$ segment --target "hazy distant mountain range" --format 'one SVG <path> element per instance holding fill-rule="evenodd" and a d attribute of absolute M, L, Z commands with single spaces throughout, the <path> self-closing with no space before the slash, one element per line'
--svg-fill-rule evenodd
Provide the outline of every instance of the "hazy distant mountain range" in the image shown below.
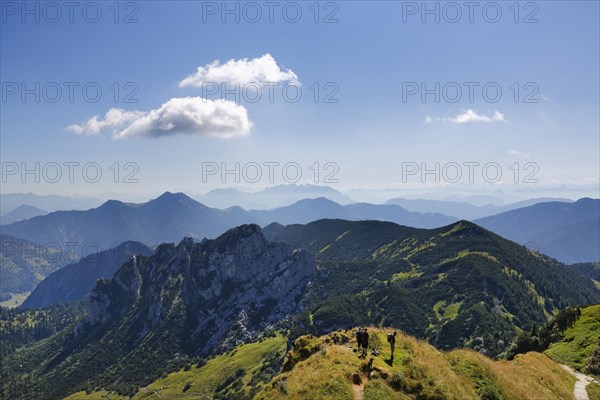
<path fill-rule="evenodd" d="M 40 243 L 94 242 L 105 250 L 127 240 L 137 241 L 150 245 L 177 241 L 186 236 L 198 239 L 215 237 L 233 227 L 246 223 L 255 223 L 263 226 L 275 222 L 285 225 L 311 222 L 319 219 L 332 218 L 351 220 L 381 220 L 418 228 L 433 228 L 447 225 L 458 220 L 453 214 L 461 215 L 463 219 L 469 219 L 507 238 L 522 244 L 534 243 L 540 251 L 567 263 L 596 261 L 600 260 L 599 239 L 599 200 L 583 199 L 576 202 L 565 202 L 550 201 L 546 198 L 529 200 L 503 206 L 475 206 L 464 202 L 394 199 L 383 205 L 363 203 L 340 204 L 327 198 L 304 199 L 289 205 L 268 210 L 246 210 L 238 206 L 223 209 L 208 207 L 182 193 L 167 192 L 157 198 L 141 204 L 126 203 L 112 199 L 96 208 L 84 211 L 58 211 L 2 226 L 2 233 Z M 501 214 L 481 219 L 466 218 L 496 212 Z M 272 190 L 289 193 L 289 187 L 281 186 Z M 307 185 L 298 191 L 313 190 L 313 186 Z"/>
<path fill-rule="evenodd" d="M 23 205 L 29 205 L 40 209 L 49 211 L 68 210 L 83 210 L 97 207 L 102 204 L 102 200 L 96 198 L 86 197 L 65 196 L 51 195 L 38 195 L 31 193 L 10 193 L 10 194 L 0 194 L 0 214 L 4 215 Z"/>
<path fill-rule="evenodd" d="M 308 223 L 319 219 L 328 218 L 344 219 L 352 221 L 361 220 L 376 220 L 393 222 L 403 225 L 421 228 L 432 228 L 447 225 L 458 219 L 438 213 L 428 213 L 410 212 L 397 205 L 377 205 L 365 203 L 358 203 L 342 205 L 325 198 L 300 200 L 292 205 L 266 211 L 254 210 L 249 212 L 264 225 L 269 223 L 276 222 L 283 224 L 289 224 Z"/>
<path fill-rule="evenodd" d="M 375 203 L 384 203 L 389 200 L 397 198 L 420 199 L 424 199 L 455 202 L 465 202 L 477 206 L 482 206 L 490 204 L 500 206 L 521 201 L 527 199 L 532 198 L 551 197 L 543 194 L 523 192 L 519 194 L 513 193 L 508 193 L 501 190 L 490 192 L 475 194 L 470 191 L 461 192 L 459 186 L 453 190 L 440 192 L 436 191 L 423 192 L 422 190 L 413 190 L 401 187 L 383 189 L 372 189 L 356 188 L 343 192 L 356 201 Z"/>
<path fill-rule="evenodd" d="M 585 198 L 572 203 L 554 202 L 541 203 L 473 221 L 474 222 L 504 237 L 525 245 L 567 263 L 600 261 L 600 200 Z"/>
<path fill-rule="evenodd" d="M 304 199 L 326 198 L 339 204 L 344 205 L 356 202 L 346 195 L 328 186 L 322 186 L 307 184 L 305 185 L 279 185 L 267 188 L 258 192 L 246 192 L 235 188 L 219 189 L 213 190 L 202 196 L 195 198 L 200 202 L 210 207 L 221 208 L 226 208 L 234 206 L 239 206 L 245 209 L 260 209 L 265 210 L 290 205 Z"/>
<path fill-rule="evenodd" d="M 409 211 L 422 212 L 420 213 L 436 212 L 460 219 L 472 220 L 489 216 L 535 204 L 552 201 L 568 203 L 572 201 L 568 199 L 548 198 L 540 198 L 530 199 L 503 205 L 497 205 L 490 203 L 486 203 L 479 205 L 466 200 L 439 200 L 417 199 L 394 198 L 387 201 L 385 204 L 394 204 L 402 207 Z"/>
<path fill-rule="evenodd" d="M 209 208 L 182 193 L 173 193 L 167 192 L 159 197 L 142 204 L 125 203 L 117 200 L 109 200 L 99 207 L 84 211 L 58 211 L 1 227 L 3 233 L 42 243 L 52 242 L 61 244 L 73 242 L 83 245 L 87 243 L 95 243 L 103 250 L 111 248 L 120 243 L 130 240 L 137 241 L 150 245 L 178 241 L 187 236 L 199 239 L 206 237 L 215 237 L 230 228 L 244 223 L 253 222 L 250 215 L 238 206 L 223 210 Z"/>
<path fill-rule="evenodd" d="M 43 215 L 47 214 L 48 212 L 39 208 L 25 204 L 24 204 L 5 214 L 0 217 L 0 225 L 10 224 L 18 221 L 28 219 L 36 216 Z"/>
<path fill-rule="evenodd" d="M 323 198 L 311 200 L 302 200 L 292 205 L 268 211 L 256 210 L 247 211 L 238 206 L 225 209 L 210 208 L 181 193 L 166 193 L 144 204 L 133 204 L 110 200 L 97 208 L 85 211 L 59 211 L 3 226 L 3 233 L 42 243 L 62 243 L 74 242 L 82 244 L 90 242 L 96 243 L 103 249 L 107 249 L 123 241 L 134 240 L 150 245 L 177 241 L 186 236 L 198 239 L 215 237 L 229 229 L 244 223 L 254 223 L 265 225 L 273 222 L 288 223 L 305 223 L 324 218 L 341 218 L 351 220 L 362 220 L 371 219 L 386 220 L 405 225 L 430 228 L 449 224 L 456 219 L 439 214 L 425 214 L 409 212 L 398 206 L 387 205 L 354 204 L 343 206 Z"/>

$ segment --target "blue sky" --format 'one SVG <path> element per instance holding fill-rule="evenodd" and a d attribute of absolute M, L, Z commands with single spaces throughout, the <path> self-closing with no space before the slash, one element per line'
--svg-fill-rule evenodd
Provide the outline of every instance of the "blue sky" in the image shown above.
<path fill-rule="evenodd" d="M 491 193 L 498 190 L 519 193 L 524 197 L 544 194 L 563 197 L 599 196 L 600 153 L 599 86 L 600 57 L 599 1 L 520 2 L 516 17 L 514 2 L 478 2 L 470 23 L 466 2 L 428 2 L 429 7 L 439 6 L 439 23 L 433 14 L 422 15 L 422 2 L 363 1 L 317 2 L 274 2 L 273 23 L 269 22 L 268 8 L 256 1 L 263 15 L 256 24 L 248 21 L 256 11 L 240 2 L 227 2 L 227 7 L 239 7 L 239 23 L 231 13 L 221 20 L 223 2 L 176 2 L 146 1 L 118 3 L 118 16 L 113 2 L 78 2 L 71 24 L 66 7 L 54 24 L 55 10 L 39 2 L 2 2 L 0 66 L 2 86 L 1 121 L 2 193 L 23 192 L 94 195 L 151 196 L 168 190 L 201 193 L 216 187 L 241 186 L 256 189 L 270 185 L 264 163 L 276 162 L 275 183 L 295 181 L 282 173 L 282 165 L 293 164 L 303 172 L 297 183 L 315 182 L 314 169 L 320 170 L 318 183 L 335 168 L 333 187 L 343 190 L 361 188 L 406 191 Z M 219 105 L 220 92 L 203 102 L 204 89 L 181 83 L 203 66 L 204 76 L 233 84 L 241 75 L 261 84 L 260 68 L 274 66 L 281 85 L 290 85 L 296 76 L 303 91 L 299 102 L 287 102 L 281 90 L 275 88 L 273 101 L 250 102 L 242 93 Z M 252 183 L 241 174 L 239 182 L 231 175 L 202 175 L 208 164 L 236 168 L 234 163 L 260 165 L 263 179 Z M 110 109 L 119 109 L 124 120 L 91 133 L 84 123 L 95 116 L 102 122 Z M 424 85 L 431 89 L 440 83 L 440 102 L 430 93 L 423 102 L 419 93 L 408 96 L 406 90 Z M 82 177 L 81 166 L 91 163 L 102 171 L 102 178 L 92 184 Z M 101 87 L 102 95 L 96 103 L 84 99 L 82 86 Z M 485 85 L 503 90 L 497 102 L 485 99 L 481 88 Z M 465 162 L 478 162 L 473 183 L 467 182 Z M 32 93 L 21 99 L 21 86 L 34 90 L 39 81 L 39 104 Z M 21 177 L 22 166 L 33 170 L 40 163 L 40 182 L 31 174 Z M 503 173 L 497 181 L 481 170 L 487 164 Z M 463 178 L 457 183 L 444 178 L 460 166 Z M 205 116 L 205 121 L 185 119 L 189 108 Z M 73 182 L 68 181 L 65 163 L 76 162 Z M 68 100 L 67 82 L 76 82 L 72 103 Z M 54 83 L 62 87 L 61 96 L 52 104 Z M 469 102 L 466 81 L 474 84 L 474 102 Z M 433 170 L 439 162 L 440 173 L 421 175 L 422 166 Z M 62 178 L 52 184 L 56 163 L 61 166 Z M 456 85 L 464 90 L 457 102 L 451 102 Z M 23 7 L 39 11 L 39 23 L 33 14 L 23 15 Z M 138 183 L 124 183 L 125 175 L 132 172 Z M 89 22 L 98 8 L 103 12 L 97 23 Z M 297 23 L 291 23 L 297 7 L 303 12 Z M 324 103 L 325 96 L 334 92 L 335 103 Z M 490 22 L 499 8 L 502 14 L 496 23 Z M 406 173 L 415 164 L 421 169 L 415 174 Z M 453 24 L 456 7 L 463 15 Z M 522 181 L 530 172 L 535 183 Z M 127 93 L 138 103 L 124 102 Z M 123 23 L 127 15 L 138 22 Z M 325 23 L 327 15 L 338 22 Z M 527 95 L 538 103 L 524 102 Z M 313 101 L 317 86 L 320 99 Z M 121 171 L 115 184 L 115 169 Z"/>

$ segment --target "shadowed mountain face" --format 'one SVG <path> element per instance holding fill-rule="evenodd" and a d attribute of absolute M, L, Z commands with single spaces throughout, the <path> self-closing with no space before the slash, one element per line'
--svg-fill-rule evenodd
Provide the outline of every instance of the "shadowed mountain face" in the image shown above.
<path fill-rule="evenodd" d="M 133 385 L 140 382 L 149 383 L 159 377 L 163 371 L 171 369 L 194 356 L 204 356 L 226 350 L 244 342 L 258 339 L 267 331 L 289 323 L 289 319 L 301 311 L 303 295 L 316 270 L 315 263 L 307 251 L 295 249 L 287 244 L 268 242 L 257 225 L 244 225 L 227 232 L 214 240 L 205 240 L 199 243 L 187 238 L 177 245 L 163 243 L 149 257 L 141 256 L 128 261 L 109 279 L 100 279 L 88 297 L 86 316 L 75 326 L 53 337 L 38 349 L 17 356 L 19 365 L 13 367 L 31 370 L 43 378 L 32 398 L 62 398 L 67 390 L 86 382 L 116 382 L 126 373 Z"/>
<path fill-rule="evenodd" d="M 232 227 L 247 223 L 268 224 L 272 222 L 288 223 L 305 223 L 324 218 L 342 218 L 350 220 L 380 219 L 408 225 L 428 228 L 441 226 L 456 221 L 440 214 L 424 214 L 408 212 L 400 207 L 392 205 L 374 205 L 362 203 L 343 206 L 324 198 L 302 200 L 292 205 L 268 211 L 255 210 L 247 211 L 239 207 L 232 207 L 224 210 L 207 207 L 182 193 L 167 193 L 144 204 L 131 204 L 113 200 L 108 201 L 98 208 L 85 211 L 60 211 L 1 227 L 4 233 L 42 243 L 57 243 L 64 246 L 68 243 L 76 243 L 82 247 L 89 243 L 93 243 L 103 251 L 129 240 L 154 245 L 169 241 L 178 241 L 187 236 L 197 239 L 216 237 Z"/>
<path fill-rule="evenodd" d="M 212 209 L 199 203 L 182 193 L 167 193 L 144 204 L 130 204 L 112 200 L 108 201 L 98 208 L 85 211 L 60 211 L 1 227 L 4 233 L 43 243 L 55 242 L 63 245 L 69 242 L 74 242 L 79 244 L 94 243 L 102 249 L 108 249 L 122 242 L 130 240 L 137 241 L 151 245 L 169 241 L 178 241 L 187 236 L 199 239 L 206 237 L 215 237 L 232 227 L 245 223 L 253 222 L 253 218 L 238 207 L 225 210 Z"/>
<path fill-rule="evenodd" d="M 121 266 L 125 262 L 129 260 L 135 255 L 142 255 L 146 256 L 152 253 L 151 249 L 139 242 L 124 242 L 117 247 L 87 256 L 76 263 L 68 265 L 52 273 L 39 283 L 22 305 L 23 308 L 41 308 L 54 304 L 82 300 L 86 298 L 98 279 L 111 277 Z"/>
<path fill-rule="evenodd" d="M 591 262 L 600 262 L 600 200 L 585 198 L 572 203 L 553 202 L 543 203 L 510 211 L 474 221 L 478 224 L 502 236 L 532 248 L 566 263 Z"/>
<path fill-rule="evenodd" d="M 575 269 L 579 271 L 579 272 L 593 280 L 596 284 L 596 285 L 600 290 L 600 263 L 582 263 L 578 264 L 574 264 L 570 266 L 570 267 Z"/>

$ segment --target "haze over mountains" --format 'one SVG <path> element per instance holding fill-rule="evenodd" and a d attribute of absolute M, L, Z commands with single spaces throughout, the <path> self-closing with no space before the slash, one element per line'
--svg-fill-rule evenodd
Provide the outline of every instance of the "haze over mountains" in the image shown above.
<path fill-rule="evenodd" d="M 421 228 L 441 227 L 461 219 L 471 220 L 476 216 L 499 212 L 495 217 L 473 220 L 495 232 L 523 244 L 531 244 L 542 252 L 567 263 L 600 261 L 600 251 L 597 246 L 600 228 L 598 200 L 558 202 L 548 198 L 532 199 L 506 205 L 475 205 L 464 202 L 425 200 L 391 199 L 386 204 L 352 203 L 350 199 L 330 188 L 311 185 L 292 186 L 281 185 L 262 192 L 248 194 L 231 188 L 235 195 L 231 198 L 229 191 L 216 192 L 212 199 L 217 202 L 220 197 L 234 199 L 240 194 L 267 198 L 272 194 L 277 201 L 290 200 L 296 195 L 322 194 L 351 203 L 342 205 L 327 197 L 307 198 L 286 206 L 265 210 L 254 209 L 246 210 L 238 206 L 226 208 L 211 208 L 181 193 L 166 193 L 146 203 L 136 204 L 110 200 L 97 208 L 84 211 L 59 211 L 2 226 L 2 233 L 40 243 L 95 242 L 104 250 L 128 240 L 138 241 L 151 246 L 166 242 L 174 242 L 186 236 L 198 239 L 215 237 L 233 227 L 246 223 L 256 223 L 263 226 L 276 222 L 283 224 L 306 223 L 325 218 L 336 218 L 350 220 L 381 220 Z M 554 207 L 572 211 L 556 214 Z M 562 215 L 559 221 L 548 225 L 557 215 Z M 501 213 L 506 210 L 518 210 L 517 214 Z M 482 197 L 481 203 L 490 199 Z M 522 221 L 527 221 L 524 227 Z"/>
<path fill-rule="evenodd" d="M 175 242 L 186 236 L 198 239 L 215 237 L 232 227 L 253 221 L 245 211 L 238 207 L 222 210 L 209 208 L 181 193 L 166 192 L 159 197 L 142 204 L 125 203 L 115 200 L 109 200 L 97 208 L 84 211 L 59 211 L 1 227 L 4 233 L 43 243 L 55 242 L 60 244 L 74 242 L 81 244 L 94 243 L 107 250 L 119 243 L 130 240 L 138 241 L 148 245 L 154 245 L 166 242 Z"/>
<path fill-rule="evenodd" d="M 442 226 L 456 221 L 456 219 L 439 213 L 427 213 L 409 212 L 400 206 L 392 205 L 377 205 L 365 203 L 354 203 L 343 206 L 325 198 L 301 200 L 294 204 L 267 211 L 257 210 L 250 211 L 251 215 L 264 225 L 274 222 L 285 224 L 306 223 L 325 218 L 335 218 L 349 220 L 378 220 L 394 222 L 399 224 L 423 228 L 430 228 Z"/>
<path fill-rule="evenodd" d="M 305 185 L 280 185 L 269 187 L 257 192 L 249 192 L 234 188 L 218 189 L 213 190 L 204 195 L 197 197 L 197 200 L 208 206 L 218 208 L 226 208 L 234 206 L 239 206 L 245 209 L 257 209 L 266 210 L 290 205 L 302 200 L 307 199 L 326 198 L 339 204 L 344 205 L 356 202 L 346 195 L 328 186 L 322 186 L 307 184 Z"/>
<path fill-rule="evenodd" d="M 68 210 L 84 210 L 99 206 L 103 202 L 99 199 L 90 197 L 49 195 L 39 195 L 31 193 L 9 193 L 7 194 L 0 194 L 0 214 L 4 215 L 22 205 L 29 205 L 40 209 L 49 211 Z"/>
<path fill-rule="evenodd" d="M 0 225 L 4 225 L 31 218 L 36 216 L 43 215 L 47 214 L 48 212 L 39 208 L 25 204 L 20 206 L 9 212 L 1 216 L 0 217 Z"/>
<path fill-rule="evenodd" d="M 210 208 L 181 193 L 166 193 L 144 204 L 133 204 L 110 200 L 97 208 L 84 211 L 60 211 L 18 222 L 1 227 L 4 233 L 43 243 L 91 242 L 99 244 L 105 250 L 119 242 L 134 240 L 151 245 L 176 241 L 186 236 L 197 238 L 214 238 L 228 229 L 246 223 L 256 223 L 264 225 L 272 222 L 293 223 L 304 223 L 323 218 L 343 218 L 352 220 L 365 219 L 382 219 L 419 227 L 432 227 L 444 225 L 456 220 L 439 214 L 410 213 L 398 206 L 384 205 L 354 204 L 343 206 L 326 199 L 302 200 L 293 205 L 268 211 L 254 210 L 247 211 L 239 207 L 224 209 Z"/>
<path fill-rule="evenodd" d="M 409 211 L 422 212 L 437 212 L 460 219 L 472 220 L 535 204 L 540 203 L 553 201 L 558 202 L 572 202 L 568 199 L 546 198 L 535 198 L 502 205 L 498 205 L 488 202 L 491 199 L 480 199 L 480 203 L 484 203 L 478 205 L 474 199 L 470 199 L 472 203 L 465 200 L 439 200 L 417 199 L 394 198 L 387 201 L 385 204 L 394 204 L 399 205 Z"/>
<path fill-rule="evenodd" d="M 600 261 L 600 200 L 585 198 L 572 203 L 552 202 L 541 203 L 473 221 L 474 222 L 508 239 L 533 247 L 543 253 L 567 263 L 573 263 L 595 261 Z"/>
<path fill-rule="evenodd" d="M 279 185 L 267 188 L 257 192 L 234 188 L 216 189 L 211 191 L 204 195 L 194 197 L 200 202 L 210 207 L 219 208 L 226 208 L 234 206 L 239 206 L 247 210 L 267 210 L 291 205 L 301 200 L 310 199 L 325 198 L 341 205 L 346 205 L 354 203 L 389 204 L 398 205 L 409 211 L 424 213 L 440 213 L 454 218 L 471 220 L 538 203 L 552 201 L 569 202 L 573 200 L 563 198 L 547 197 L 531 198 L 523 200 L 516 199 L 512 201 L 507 201 L 501 197 L 489 195 L 473 195 L 462 198 L 451 196 L 447 196 L 443 199 L 388 197 L 380 201 L 368 200 L 356 200 L 353 195 L 359 199 L 372 196 L 366 196 L 361 191 L 351 190 L 347 193 L 343 193 L 329 186 L 307 185 Z"/>

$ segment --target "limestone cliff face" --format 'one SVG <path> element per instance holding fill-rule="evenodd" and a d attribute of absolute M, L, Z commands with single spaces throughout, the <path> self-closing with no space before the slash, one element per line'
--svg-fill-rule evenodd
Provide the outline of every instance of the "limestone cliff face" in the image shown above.
<path fill-rule="evenodd" d="M 162 332 L 177 338 L 186 352 L 193 354 L 205 354 L 257 338 L 267 328 L 276 326 L 303 308 L 302 297 L 316 271 L 315 262 L 306 250 L 295 249 L 287 244 L 267 241 L 258 225 L 243 225 L 227 232 L 217 239 L 196 242 L 187 237 L 177 245 L 163 243 L 148 257 L 138 256 L 127 262 L 117 271 L 111 280 L 101 280 L 91 292 L 87 305 L 87 315 L 74 331 L 78 337 L 100 326 L 105 331 L 112 323 L 127 327 L 131 341 L 138 342 L 151 333 Z"/>

